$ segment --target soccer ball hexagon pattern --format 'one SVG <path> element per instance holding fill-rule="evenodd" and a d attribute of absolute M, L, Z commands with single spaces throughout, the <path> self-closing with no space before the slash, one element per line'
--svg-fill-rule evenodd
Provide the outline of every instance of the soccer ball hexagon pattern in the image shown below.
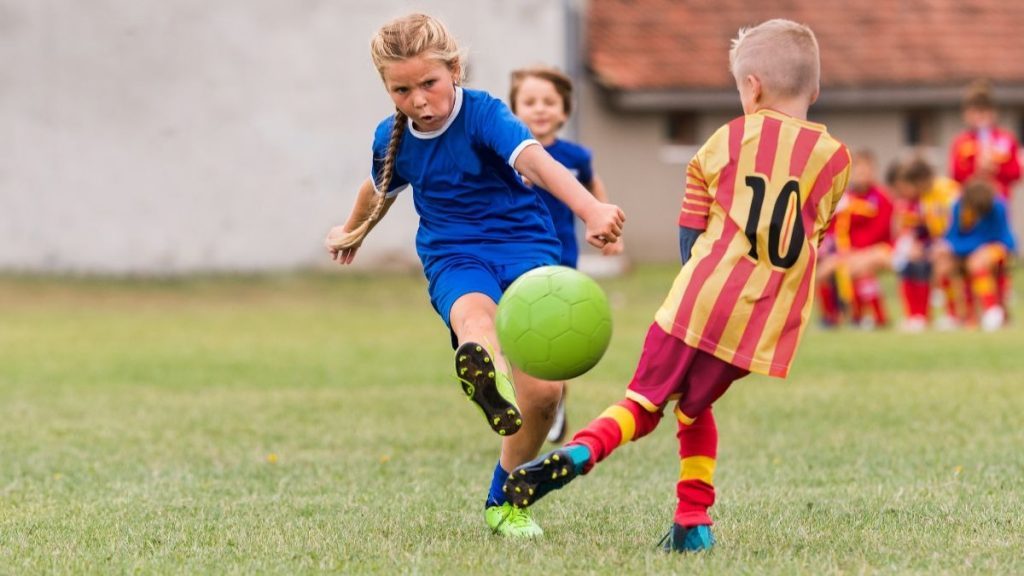
<path fill-rule="evenodd" d="M 612 326 L 610 308 L 604 292 L 595 281 L 575 269 L 559 266 L 545 266 L 527 272 L 514 281 L 505 292 L 500 300 L 496 317 L 497 333 L 504 353 L 511 363 L 531 376 L 546 380 L 565 380 L 579 376 L 594 367 L 606 351 L 611 338 Z"/>

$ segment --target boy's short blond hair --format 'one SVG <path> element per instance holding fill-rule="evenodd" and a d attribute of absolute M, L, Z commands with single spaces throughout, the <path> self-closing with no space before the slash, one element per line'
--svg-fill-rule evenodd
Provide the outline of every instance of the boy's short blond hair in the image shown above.
<path fill-rule="evenodd" d="M 733 40 L 729 55 L 731 72 L 738 82 L 750 74 L 759 78 L 766 96 L 788 98 L 814 95 L 819 88 L 820 70 L 819 48 L 815 35 L 808 26 L 784 19 L 773 19 L 750 28 L 742 28 Z"/>

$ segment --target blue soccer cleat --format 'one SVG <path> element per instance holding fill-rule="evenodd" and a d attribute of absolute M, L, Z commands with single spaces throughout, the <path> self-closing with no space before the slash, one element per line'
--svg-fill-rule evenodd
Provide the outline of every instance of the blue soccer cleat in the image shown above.
<path fill-rule="evenodd" d="M 671 553 L 692 553 L 706 551 L 712 549 L 715 544 L 715 539 L 710 525 L 700 525 L 689 528 L 673 523 L 672 527 L 659 543 L 663 551 Z"/>

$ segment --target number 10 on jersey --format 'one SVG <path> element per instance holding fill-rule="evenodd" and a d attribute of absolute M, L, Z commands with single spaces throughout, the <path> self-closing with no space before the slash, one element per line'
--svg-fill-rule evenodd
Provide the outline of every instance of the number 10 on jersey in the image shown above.
<path fill-rule="evenodd" d="M 796 263 L 801 253 L 806 236 L 800 210 L 801 198 L 798 180 L 790 180 L 785 183 L 780 191 L 771 195 L 774 201 L 768 233 L 768 259 L 773 266 L 788 269 Z M 751 246 L 748 256 L 759 261 L 757 237 L 763 204 L 768 194 L 768 183 L 763 176 L 747 176 L 745 182 L 752 192 L 750 211 L 745 228 L 745 234 Z M 785 254 L 780 253 L 784 237 L 787 241 Z"/>

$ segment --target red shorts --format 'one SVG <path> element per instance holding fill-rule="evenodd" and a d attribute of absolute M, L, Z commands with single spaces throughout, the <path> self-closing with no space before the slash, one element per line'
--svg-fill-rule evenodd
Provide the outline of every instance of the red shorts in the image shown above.
<path fill-rule="evenodd" d="M 678 400 L 676 416 L 687 425 L 722 395 L 734 381 L 746 376 L 749 372 L 686 344 L 681 340 L 665 332 L 657 323 L 653 323 L 648 332 L 641 357 L 633 378 L 627 389 L 626 396 L 642 405 L 650 412 L 660 412 L 669 401 Z"/>

